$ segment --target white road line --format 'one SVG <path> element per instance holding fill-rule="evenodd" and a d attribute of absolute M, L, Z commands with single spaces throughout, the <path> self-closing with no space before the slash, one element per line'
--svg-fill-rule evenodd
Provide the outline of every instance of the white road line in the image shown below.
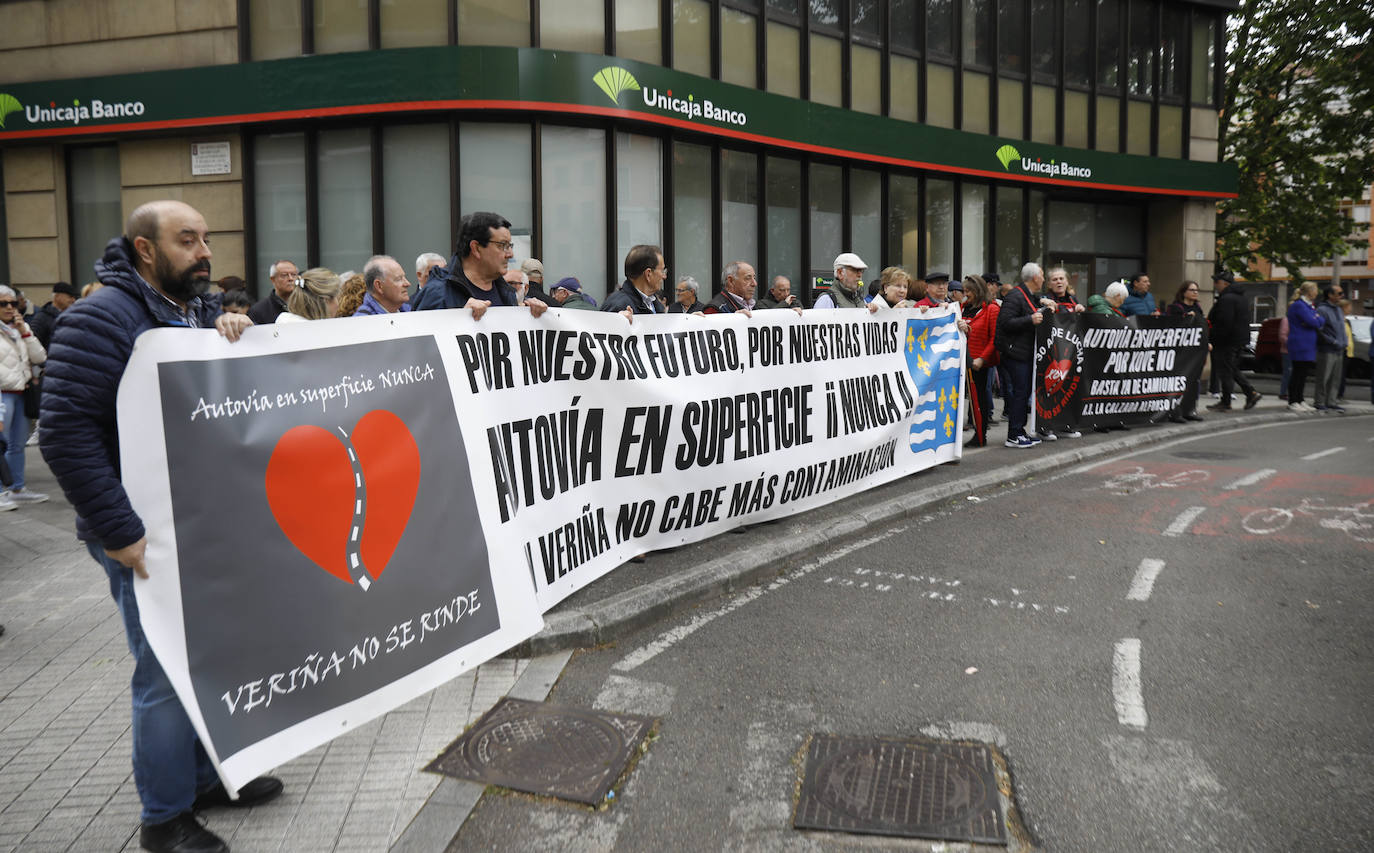
<path fill-rule="evenodd" d="M 1223 487 L 1223 490 L 1234 490 L 1254 485 L 1277 473 L 1277 469 L 1271 469 L 1265 468 L 1244 476 Z"/>
<path fill-rule="evenodd" d="M 883 540 L 905 530 L 906 525 L 887 530 L 877 535 L 858 540 L 821 557 L 793 573 L 780 577 L 766 585 L 753 586 L 716 610 L 699 615 L 682 625 L 664 632 L 658 639 L 635 650 L 613 665 L 614 670 L 627 672 L 640 666 L 714 620 L 733 611 L 758 598 L 764 594 L 812 572 L 816 569 L 859 549 Z"/>
<path fill-rule="evenodd" d="M 1143 601 L 1147 600 L 1151 594 L 1156 577 L 1165 565 L 1164 561 L 1145 557 L 1141 562 L 1127 595 L 1127 600 Z"/>
<path fill-rule="evenodd" d="M 1163 531 L 1163 535 L 1173 537 L 1181 536 L 1188 528 L 1195 519 L 1205 511 L 1206 507 L 1194 506 L 1185 510 Z"/>
<path fill-rule="evenodd" d="M 1148 720 L 1142 695 L 1140 654 L 1141 644 L 1139 639 L 1124 639 L 1116 642 L 1113 659 L 1113 696 L 1115 709 L 1121 725 L 1142 730 L 1146 728 Z"/>
<path fill-rule="evenodd" d="M 1320 451 L 1301 457 L 1303 461 L 1310 461 L 1341 452 L 1347 449 L 1344 447 L 1335 447 Z"/>

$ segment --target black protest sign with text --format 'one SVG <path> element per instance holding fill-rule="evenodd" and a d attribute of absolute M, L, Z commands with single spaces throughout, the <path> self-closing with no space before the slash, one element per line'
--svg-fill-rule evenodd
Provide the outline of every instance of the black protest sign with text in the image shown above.
<path fill-rule="evenodd" d="M 222 759 L 284 729 L 385 686 L 500 628 L 489 563 L 460 427 L 448 397 L 448 380 L 433 336 L 423 336 L 225 360 L 165 362 L 158 367 L 189 669 L 206 726 Z M 205 491 L 213 491 L 216 511 L 206 511 Z"/>
<path fill-rule="evenodd" d="M 1158 421 L 1177 408 L 1188 383 L 1197 381 L 1207 354 L 1207 327 L 1200 318 L 1144 317 L 1122 317 L 1087 314 L 1053 314 L 1038 326 L 1035 366 L 1035 410 L 1037 425 L 1053 429 L 1102 426 Z"/>

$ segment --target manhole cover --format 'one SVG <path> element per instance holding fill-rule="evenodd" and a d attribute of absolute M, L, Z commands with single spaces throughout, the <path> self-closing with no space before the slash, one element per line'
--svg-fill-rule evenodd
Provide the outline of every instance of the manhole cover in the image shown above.
<path fill-rule="evenodd" d="M 1206 460 L 1233 460 L 1246 458 L 1245 454 L 1240 454 L 1216 451 L 1181 451 L 1170 454 L 1176 458 Z"/>
<path fill-rule="evenodd" d="M 810 743 L 801 793 L 794 818 L 795 828 L 999 844 L 1007 844 L 993 761 L 988 747 L 900 737 L 850 737 L 816 734 Z"/>
<path fill-rule="evenodd" d="M 498 703 L 424 769 L 429 771 L 536 794 L 542 794 L 594 805 L 602 801 L 655 721 L 649 717 L 592 711 L 578 708 L 506 698 Z"/>

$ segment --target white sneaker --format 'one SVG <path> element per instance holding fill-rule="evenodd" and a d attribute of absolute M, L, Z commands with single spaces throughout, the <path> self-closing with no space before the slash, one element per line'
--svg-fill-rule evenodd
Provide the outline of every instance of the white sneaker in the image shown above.
<path fill-rule="evenodd" d="M 40 503 L 49 500 L 49 495 L 25 489 L 18 491 L 12 491 L 8 492 L 10 500 L 17 504 L 24 503 Z"/>
<path fill-rule="evenodd" d="M 1303 402 L 1289 403 L 1288 408 L 1292 411 L 1305 414 L 1317 411 L 1311 406 Z"/>
<path fill-rule="evenodd" d="M 12 501 L 10 491 L 6 490 L 0 493 L 0 512 L 13 510 L 17 509 L 17 504 Z"/>
<path fill-rule="evenodd" d="M 1082 437 L 1082 433 L 1076 429 L 1069 429 L 1067 430 L 1062 430 L 1058 433 L 1059 437 L 1064 438 L 1074 439 Z"/>
<path fill-rule="evenodd" d="M 26 447 L 30 447 L 37 446 L 39 442 L 39 433 L 37 429 L 35 429 L 26 442 Z"/>
<path fill-rule="evenodd" d="M 1058 435 L 1054 431 L 1047 429 L 1037 430 L 1038 436 L 1045 441 L 1055 441 L 1058 439 Z"/>

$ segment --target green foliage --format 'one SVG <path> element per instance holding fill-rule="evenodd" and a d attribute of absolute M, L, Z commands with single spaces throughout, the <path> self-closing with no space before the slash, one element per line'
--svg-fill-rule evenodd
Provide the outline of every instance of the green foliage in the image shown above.
<path fill-rule="evenodd" d="M 1302 279 L 1298 267 L 1322 265 L 1351 246 L 1352 220 L 1339 209 L 1341 200 L 1365 197 L 1374 178 L 1374 54 L 1371 50 L 1371 18 L 1367 0 L 1248 0 L 1231 19 L 1226 92 L 1221 133 L 1222 159 L 1238 164 L 1239 198 L 1221 203 L 1217 227 L 1219 259 L 1224 267 L 1243 274 L 1254 260 L 1270 260 L 1285 265 L 1296 280 Z"/>

